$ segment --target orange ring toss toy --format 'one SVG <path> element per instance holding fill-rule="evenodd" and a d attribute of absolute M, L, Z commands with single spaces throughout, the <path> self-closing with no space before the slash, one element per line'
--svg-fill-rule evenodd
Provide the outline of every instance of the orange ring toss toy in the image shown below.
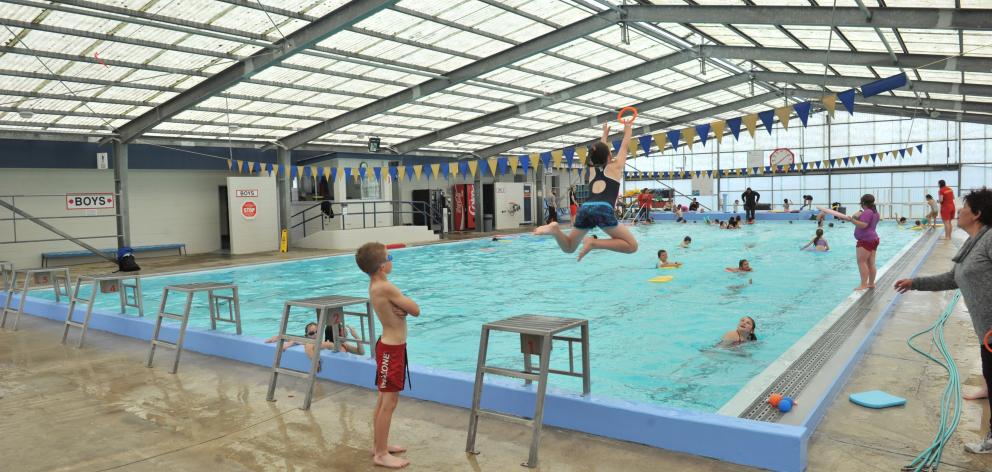
<path fill-rule="evenodd" d="M 984 347 L 990 352 L 992 352 L 992 347 L 990 347 L 989 341 L 992 336 L 992 330 L 991 330 L 985 334 L 983 341 Z"/>
<path fill-rule="evenodd" d="M 617 120 L 622 123 L 632 122 L 637 119 L 638 113 L 635 107 L 630 106 L 622 108 L 619 112 L 617 116 Z M 632 114 L 628 119 L 624 120 L 624 114 L 629 110 Z"/>

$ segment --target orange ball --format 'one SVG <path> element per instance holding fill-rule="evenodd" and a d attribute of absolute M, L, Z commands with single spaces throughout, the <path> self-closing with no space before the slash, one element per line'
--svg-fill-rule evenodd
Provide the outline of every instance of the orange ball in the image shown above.
<path fill-rule="evenodd" d="M 768 400 L 768 403 L 777 408 L 779 404 L 782 399 L 783 398 L 781 394 L 776 393 L 772 394 L 771 394 Z"/>

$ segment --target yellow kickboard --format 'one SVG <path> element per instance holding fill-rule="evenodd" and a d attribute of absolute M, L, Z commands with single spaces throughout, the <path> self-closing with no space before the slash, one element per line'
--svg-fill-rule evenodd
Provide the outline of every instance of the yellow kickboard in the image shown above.
<path fill-rule="evenodd" d="M 652 278 L 648 280 L 649 282 L 658 283 L 664 283 L 673 280 L 673 276 L 658 276 Z"/>

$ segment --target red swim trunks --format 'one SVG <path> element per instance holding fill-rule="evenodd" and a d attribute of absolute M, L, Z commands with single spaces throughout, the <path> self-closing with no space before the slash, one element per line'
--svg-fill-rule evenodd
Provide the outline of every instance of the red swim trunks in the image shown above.
<path fill-rule="evenodd" d="M 406 344 L 396 345 L 383 344 L 381 340 L 377 340 L 375 349 L 376 353 L 376 361 L 375 384 L 380 392 L 398 392 L 404 390 L 404 383 L 408 381 L 407 374 L 408 369 L 406 351 Z"/>
<path fill-rule="evenodd" d="M 954 219 L 955 213 L 955 207 L 953 203 L 949 205 L 942 205 L 940 210 L 941 218 L 942 222 L 948 222 Z"/>
<path fill-rule="evenodd" d="M 858 240 L 856 246 L 873 252 L 876 251 L 880 243 L 879 238 L 874 240 Z"/>

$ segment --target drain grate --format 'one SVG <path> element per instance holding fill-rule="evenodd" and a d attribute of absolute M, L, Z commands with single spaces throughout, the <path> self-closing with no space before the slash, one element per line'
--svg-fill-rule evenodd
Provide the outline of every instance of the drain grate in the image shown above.
<path fill-rule="evenodd" d="M 783 415 L 777 408 L 771 406 L 766 400 L 772 393 L 778 393 L 795 398 L 805 389 L 811 379 L 825 363 L 829 361 L 870 311 L 876 300 L 876 291 L 870 291 L 853 304 L 827 332 L 816 341 L 771 384 L 739 417 L 743 418 L 776 423 Z M 916 255 L 923 253 L 922 248 L 936 236 L 935 232 L 917 240 L 909 250 L 877 282 L 877 286 L 884 287 L 892 285 L 900 274 L 907 268 Z"/>

